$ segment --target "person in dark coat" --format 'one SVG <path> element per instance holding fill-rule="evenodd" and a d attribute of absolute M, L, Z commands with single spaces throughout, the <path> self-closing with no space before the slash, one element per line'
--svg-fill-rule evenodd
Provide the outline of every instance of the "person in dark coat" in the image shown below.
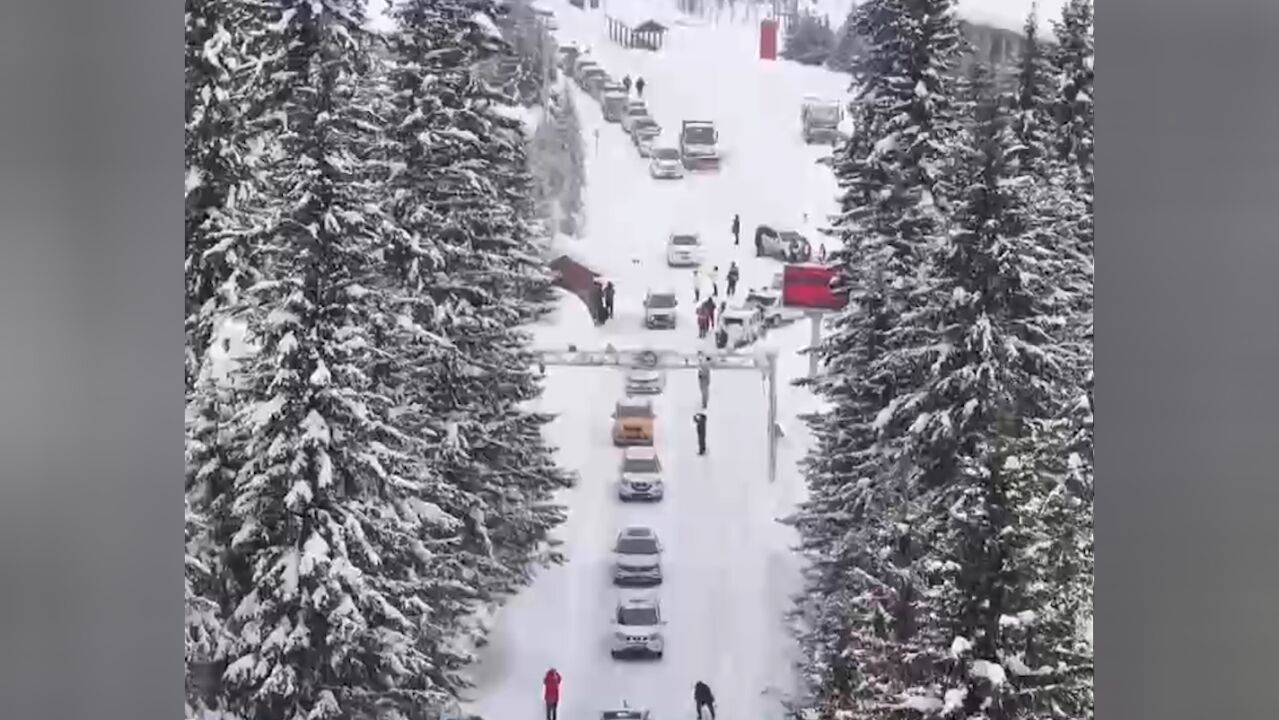
<path fill-rule="evenodd" d="M 615 288 L 611 280 L 605 284 L 603 291 L 603 297 L 605 312 L 606 319 L 612 319 L 614 315 L 614 304 Z"/>
<path fill-rule="evenodd" d="M 555 668 L 550 668 L 546 673 L 543 680 L 544 690 L 544 699 L 546 707 L 546 720 L 557 720 L 557 710 L 560 692 L 560 686 L 562 679 L 560 675 Z"/>
<path fill-rule="evenodd" d="M 697 316 L 697 321 L 699 334 L 699 338 L 705 338 L 707 333 L 709 330 L 709 322 L 705 307 L 704 305 L 699 305 L 696 312 Z"/>
<path fill-rule="evenodd" d="M 715 701 L 711 690 L 708 685 L 699 680 L 694 687 L 694 698 L 698 720 L 702 720 L 702 711 L 704 707 L 709 710 L 711 720 L 715 719 Z"/>
<path fill-rule="evenodd" d="M 731 231 L 734 237 L 734 245 L 740 245 L 740 216 L 735 213 L 731 227 Z"/>
<path fill-rule="evenodd" d="M 697 412 L 694 416 L 695 427 L 697 436 L 698 446 L 698 455 L 705 455 L 707 451 L 706 446 L 706 416 L 704 412 Z"/>
<path fill-rule="evenodd" d="M 598 282 L 594 282 L 592 286 L 591 295 L 591 303 L 592 313 L 595 319 L 596 325 L 603 325 L 606 319 L 602 287 Z"/>
<path fill-rule="evenodd" d="M 715 338 L 716 347 L 720 349 L 726 348 L 728 343 L 728 334 L 726 329 L 721 325 L 716 333 Z"/>
<path fill-rule="evenodd" d="M 702 308 L 706 316 L 708 328 L 713 326 L 715 321 L 716 305 L 713 298 L 708 297 L 703 304 Z"/>
<path fill-rule="evenodd" d="M 622 84 L 626 92 L 629 94 L 632 86 L 632 81 L 629 75 L 627 75 L 622 79 Z"/>
<path fill-rule="evenodd" d="M 641 77 L 635 81 L 635 87 L 637 94 L 637 96 L 642 98 L 644 90 L 646 84 L 644 79 Z"/>
<path fill-rule="evenodd" d="M 754 241 L 755 245 L 755 252 L 756 256 L 763 256 L 763 238 L 762 227 L 756 230 Z"/>
<path fill-rule="evenodd" d="M 734 295 L 739 277 L 739 269 L 734 260 L 731 264 L 726 277 L 726 293 L 729 297 Z"/>

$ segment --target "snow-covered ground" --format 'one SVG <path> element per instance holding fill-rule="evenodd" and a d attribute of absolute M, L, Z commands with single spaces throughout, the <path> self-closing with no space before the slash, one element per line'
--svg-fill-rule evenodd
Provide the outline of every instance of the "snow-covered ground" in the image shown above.
<path fill-rule="evenodd" d="M 580 473 L 581 484 L 564 494 L 570 517 L 560 533 L 569 562 L 545 572 L 498 613 L 493 634 L 475 669 L 471 710 L 486 718 L 529 718 L 542 711 L 540 678 L 553 665 L 563 675 L 561 717 L 588 719 L 623 701 L 652 710 L 661 720 L 692 717 L 692 683 L 703 679 L 715 689 L 722 718 L 781 718 L 780 700 L 794 689 L 795 645 L 782 620 L 799 580 L 792 531 L 776 523 L 804 494 L 797 463 L 807 449 L 808 432 L 795 416 L 816 406 L 811 395 L 788 385 L 807 370 L 807 360 L 796 353 L 809 339 L 806 322 L 771 333 L 764 343 L 781 348 L 779 410 L 784 429 L 778 483 L 767 482 L 764 378 L 757 372 L 716 371 L 711 379 L 707 457 L 698 457 L 692 419 L 699 398 L 693 372 L 671 373 L 665 393 L 657 398 L 657 448 L 668 471 L 668 496 L 659 503 L 644 506 L 620 504 L 613 486 L 621 453 L 609 440 L 611 406 L 623 393 L 623 374 L 616 368 L 549 368 L 542 408 L 559 416 L 546 430 L 564 465 Z M 647 105 L 672 141 L 681 119 L 715 120 L 725 155 L 722 170 L 674 181 L 655 181 L 619 126 L 602 122 L 597 104 L 582 93 L 576 97 L 587 145 L 586 229 L 579 239 L 562 239 L 563 249 L 613 280 L 617 288 L 615 319 L 597 329 L 579 300 L 565 292 L 555 312 L 535 329 L 541 347 L 659 347 L 689 351 L 700 347 L 693 315 L 693 273 L 666 267 L 663 248 L 671 230 L 699 232 L 707 246 L 708 266 L 719 265 L 721 283 L 732 259 L 742 268 L 739 290 L 767 284 L 781 264 L 753 257 L 752 231 L 761 222 L 804 229 L 816 244 L 826 214 L 834 209 L 835 186 L 828 170 L 815 162 L 825 150 L 803 145 L 799 125 L 800 98 L 809 93 L 844 97 L 846 79 L 821 70 L 757 60 L 757 31 L 752 24 L 675 26 L 662 52 L 627 51 L 607 41 L 600 12 L 582 12 L 562 0 L 540 0 L 556 12 L 561 42 L 578 41 L 614 76 L 645 77 Z M 666 579 L 655 591 L 668 623 L 666 657 L 654 662 L 613 661 L 607 649 L 616 598 L 609 574 L 610 547 L 617 530 L 632 523 L 652 525 L 664 539 Z M 641 327 L 641 299 L 647 286 L 676 289 L 683 305 L 677 330 L 649 332 Z M 742 216 L 742 245 L 734 247 L 729 225 L 735 212 Z M 608 0 L 612 11 L 632 0 Z"/>

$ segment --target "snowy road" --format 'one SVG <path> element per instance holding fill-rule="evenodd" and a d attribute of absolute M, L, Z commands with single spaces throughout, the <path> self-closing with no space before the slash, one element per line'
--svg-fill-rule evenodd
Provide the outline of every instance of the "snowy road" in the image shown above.
<path fill-rule="evenodd" d="M 780 415 L 788 433 L 780 450 L 781 476 L 774 486 L 766 481 L 765 387 L 760 373 L 719 371 L 712 375 L 707 457 L 698 457 L 692 420 L 699 397 L 693 372 L 671 373 L 665 393 L 656 399 L 658 451 L 667 470 L 667 496 L 651 506 L 617 501 L 614 484 L 621 452 L 611 445 L 609 417 L 613 402 L 623 395 L 622 372 L 607 368 L 549 368 L 542 408 L 559 416 L 546 430 L 564 465 L 581 473 L 581 484 L 563 495 L 571 516 L 560 532 L 569 562 L 544 573 L 502 610 L 475 674 L 472 710 L 491 720 L 535 717 L 541 712 L 540 677 L 552 665 L 563 675 L 561 717 L 590 719 L 622 700 L 651 709 L 659 720 L 693 717 L 692 684 L 700 678 L 715 689 L 722 718 L 781 718 L 780 697 L 793 688 L 794 646 L 781 617 L 798 582 L 790 532 L 774 522 L 803 494 L 796 463 L 806 449 L 807 433 L 794 416 L 813 407 L 813 399 L 795 388 L 780 387 Z M 588 44 L 610 74 L 646 78 L 646 100 L 670 141 L 683 118 L 716 121 L 726 156 L 722 171 L 671 182 L 655 181 L 619 127 L 602 122 L 597 105 L 582 93 L 577 98 L 588 148 L 587 225 L 583 238 L 565 241 L 568 251 L 614 280 L 618 289 L 616 318 L 603 328 L 595 328 L 578 300 L 568 297 L 536 333 L 542 347 L 647 346 L 689 350 L 700 346 L 692 316 L 692 272 L 665 267 L 663 246 L 670 230 L 698 231 L 707 245 L 708 265 L 719 265 L 721 281 L 731 259 L 741 265 L 741 289 L 767 284 L 781 265 L 754 257 L 750 236 L 761 221 L 805 229 L 813 239 L 825 213 L 832 211 L 835 187 L 828 171 L 814 162 L 823 150 L 802 144 L 797 123 L 800 100 L 807 93 L 843 95 L 845 80 L 821 70 L 756 61 L 754 26 L 675 27 L 662 54 L 622 50 L 603 37 L 600 14 L 586 14 L 559 0 L 544 0 L 558 15 L 561 39 Z M 666 544 L 664 584 L 651 592 L 662 600 L 668 647 L 661 661 L 613 661 L 607 653 L 613 607 L 621 592 L 613 588 L 609 575 L 610 547 L 617 531 L 627 524 L 651 524 Z M 672 331 L 643 331 L 640 302 L 649 285 L 673 287 L 681 296 L 680 327 Z M 779 379 L 785 382 L 805 371 L 806 361 L 794 354 L 808 339 L 805 323 L 771 333 L 766 342 L 782 349 Z M 734 212 L 742 214 L 742 246 L 733 247 L 729 227 Z"/>

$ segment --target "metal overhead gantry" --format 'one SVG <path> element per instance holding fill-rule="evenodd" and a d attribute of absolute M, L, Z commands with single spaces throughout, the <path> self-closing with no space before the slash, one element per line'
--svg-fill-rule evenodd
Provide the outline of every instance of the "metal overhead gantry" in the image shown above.
<path fill-rule="evenodd" d="M 777 351 L 772 349 L 750 355 L 728 352 L 685 352 L 657 349 L 619 349 L 609 346 L 602 350 L 584 350 L 572 345 L 562 350 L 544 350 L 534 351 L 542 368 L 549 366 L 606 367 L 678 370 L 696 370 L 704 366 L 717 370 L 741 371 L 750 370 L 761 372 L 766 386 L 768 403 L 766 436 L 768 443 L 768 476 L 771 483 L 777 478 L 777 447 L 781 434 L 777 419 L 777 388 L 776 383 Z"/>

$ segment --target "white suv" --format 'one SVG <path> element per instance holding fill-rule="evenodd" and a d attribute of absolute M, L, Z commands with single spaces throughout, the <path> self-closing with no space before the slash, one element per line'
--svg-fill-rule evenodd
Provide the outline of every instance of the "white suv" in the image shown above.
<path fill-rule="evenodd" d="M 662 546 L 655 532 L 651 528 L 640 526 L 633 526 L 623 529 L 617 536 L 613 550 L 615 557 L 613 575 L 615 585 L 657 585 L 662 583 L 663 577 L 661 562 Z"/>
<path fill-rule="evenodd" d="M 664 652 L 664 635 L 662 629 L 665 623 L 662 619 L 659 601 L 654 598 L 636 598 L 624 600 L 619 603 L 615 612 L 611 653 L 612 657 L 617 658 L 627 655 L 650 655 L 660 659 Z"/>
<path fill-rule="evenodd" d="M 624 501 L 645 500 L 661 500 L 664 493 L 664 485 L 662 477 L 662 466 L 655 450 L 651 447 L 631 447 L 625 449 L 619 470 L 618 489 L 619 498 Z"/>
<path fill-rule="evenodd" d="M 702 257 L 702 248 L 699 235 L 692 233 L 672 233 L 668 238 L 666 250 L 666 258 L 668 266 L 675 267 L 687 267 L 700 265 Z"/>

